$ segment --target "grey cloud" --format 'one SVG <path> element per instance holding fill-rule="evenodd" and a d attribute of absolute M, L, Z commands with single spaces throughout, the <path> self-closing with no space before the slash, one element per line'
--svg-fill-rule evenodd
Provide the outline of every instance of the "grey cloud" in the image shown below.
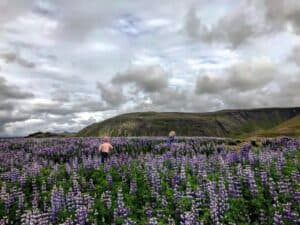
<path fill-rule="evenodd" d="M 189 100 L 188 92 L 185 90 L 170 89 L 166 89 L 161 92 L 157 93 L 154 93 L 149 96 L 151 100 L 151 104 L 155 107 L 162 109 L 164 108 L 168 110 L 175 110 L 182 111 L 186 107 Z"/>
<path fill-rule="evenodd" d="M 212 77 L 208 75 L 202 75 L 202 76 L 197 77 L 196 88 L 195 92 L 198 94 L 212 94 L 216 93 L 221 92 L 225 85 L 224 84 L 222 80 Z"/>
<path fill-rule="evenodd" d="M 223 38 L 229 42 L 235 48 L 239 46 L 250 39 L 251 38 L 255 36 L 259 33 L 258 26 L 252 23 L 251 20 L 252 18 L 244 12 L 240 11 L 237 11 L 220 19 L 212 34 L 215 39 L 218 38 Z"/>
<path fill-rule="evenodd" d="M 217 98 L 222 102 L 226 109 L 247 108 L 265 107 L 276 106 L 273 101 L 273 103 L 269 102 L 270 98 L 269 93 L 259 89 L 256 90 L 252 90 L 243 92 L 241 92 L 234 90 L 230 90 L 226 92 L 221 95 L 215 96 Z"/>
<path fill-rule="evenodd" d="M 7 84 L 6 80 L 2 77 L 0 77 L 0 100 L 5 101 L 3 100 L 18 99 L 22 99 L 31 98 L 35 96 L 32 93 L 24 91 L 22 91 L 16 86 Z"/>
<path fill-rule="evenodd" d="M 63 103 L 70 102 L 71 98 L 70 99 L 71 95 L 70 97 L 71 94 L 69 90 L 65 89 L 62 85 L 54 84 L 53 86 L 54 90 L 51 93 L 51 99 L 54 101 L 62 102 Z"/>
<path fill-rule="evenodd" d="M 285 29 L 286 25 L 289 23 L 292 25 L 296 33 L 300 33 L 300 2 L 296 0 L 265 0 L 261 2 L 265 3 L 264 4 L 265 10 L 265 18 L 267 22 L 271 25 L 274 30 L 280 30 Z"/>
<path fill-rule="evenodd" d="M 99 82 L 97 84 L 97 88 L 100 92 L 102 100 L 109 106 L 114 107 L 120 106 L 126 98 L 123 96 L 122 89 L 111 85 L 109 87 L 108 84 L 103 84 Z"/>
<path fill-rule="evenodd" d="M 300 79 L 296 76 L 295 79 L 290 80 L 284 84 L 284 82 L 279 84 L 279 90 L 271 90 L 257 89 L 245 92 L 240 92 L 233 90 L 228 91 L 221 94 L 217 95 L 221 100 L 226 108 L 244 108 L 267 107 L 286 107 L 299 106 L 300 102 L 300 90 L 299 92 Z M 296 74 L 299 76 L 300 74 Z"/>
<path fill-rule="evenodd" d="M 60 91 L 62 90 L 55 92 L 52 93 L 52 97 L 51 97 L 53 101 L 64 102 L 70 102 L 70 93 L 65 91 Z"/>
<path fill-rule="evenodd" d="M 18 121 L 24 121 L 30 118 L 30 113 L 22 113 L 18 110 L 19 102 L 17 101 L 35 97 L 32 93 L 28 92 L 21 91 L 17 86 L 9 85 L 4 78 L 0 77 L 0 131 L 4 131 L 7 124 L 12 123 Z"/>
<path fill-rule="evenodd" d="M 135 101 L 136 105 L 130 109 L 127 110 L 132 111 L 183 111 L 188 110 L 188 105 L 187 105 L 189 98 L 187 91 L 185 91 L 169 88 L 171 89 L 164 89 L 164 90 L 160 92 L 150 93 L 142 99 L 138 100 Z"/>
<path fill-rule="evenodd" d="M 34 114 L 45 114 L 62 115 L 68 115 L 73 113 L 74 112 L 72 108 L 72 107 L 65 106 L 58 102 L 52 102 L 50 103 L 38 103 L 31 106 L 30 109 L 28 106 L 28 112 L 32 112 Z"/>
<path fill-rule="evenodd" d="M 3 60 L 7 63 L 15 63 L 20 65 L 21 66 L 28 68 L 34 68 L 36 66 L 35 63 L 31 62 L 26 59 L 22 57 L 18 54 L 13 52 L 7 52 L 9 53 L 4 53 L 0 55 L 0 58 L 5 59 Z"/>
<path fill-rule="evenodd" d="M 295 47 L 294 48 L 291 54 L 288 59 L 290 61 L 295 62 L 299 67 L 300 65 L 300 45 L 299 45 Z"/>
<path fill-rule="evenodd" d="M 85 39 L 89 34 L 98 29 L 105 28 L 109 26 L 114 26 L 119 22 L 121 18 L 129 16 L 139 18 L 158 18 L 161 16 L 173 17 L 175 10 L 177 16 L 183 11 L 185 10 L 186 5 L 190 5 L 194 0 L 179 1 L 181 0 L 167 1 L 163 2 L 156 0 L 150 2 L 146 0 L 132 1 L 128 0 L 118 1 L 92 0 L 87 1 L 75 0 L 66 0 L 64 1 L 58 0 L 53 1 L 54 6 L 58 9 L 60 17 L 58 19 L 59 23 L 57 35 L 61 38 L 76 41 Z M 134 24 L 129 24 L 128 30 L 130 34 L 131 26 Z"/>
<path fill-rule="evenodd" d="M 100 92 L 102 101 L 103 100 L 106 106 L 106 110 L 115 108 L 121 106 L 125 105 L 129 102 L 133 102 L 141 108 L 148 107 L 148 104 L 144 104 L 139 101 L 151 100 L 153 106 L 161 106 L 168 101 L 174 105 L 176 105 L 176 99 L 179 103 L 179 99 L 185 98 L 184 94 L 172 90 L 168 88 L 169 82 L 170 74 L 164 70 L 159 66 L 140 66 L 129 69 L 124 72 L 116 74 L 111 80 L 111 81 L 104 84 L 100 82 L 97 83 L 97 88 Z M 129 85 L 134 84 L 134 89 Z"/>
<path fill-rule="evenodd" d="M 8 109 L 2 110 L 0 108 L 0 136 L 8 136 L 8 134 L 6 131 L 7 126 L 11 125 L 9 124 L 14 124 L 18 122 L 23 122 L 29 119 L 30 119 L 31 116 L 27 114 L 23 114 L 17 113 L 12 110 L 6 110 Z M 17 136 L 16 134 L 12 134 L 9 136 Z"/>
<path fill-rule="evenodd" d="M 188 12 L 186 16 L 185 26 L 184 28 L 186 29 L 187 33 L 191 38 L 196 40 L 200 38 L 201 39 L 205 41 L 210 41 L 211 37 L 210 36 L 210 32 L 209 28 L 206 25 L 202 23 L 201 19 L 197 17 L 197 13 L 195 8 L 191 8 Z"/>
<path fill-rule="evenodd" d="M 24 121 L 30 118 L 30 115 L 28 114 L 21 115 L 19 114 L 13 113 L 9 111 L 0 111 L 0 123 L 2 126 L 8 123 L 20 121 Z"/>
<path fill-rule="evenodd" d="M 149 102 L 144 99 L 136 104 L 133 108 L 128 109 L 126 110 L 133 111 L 147 111 L 176 112 L 205 112 L 218 109 L 221 107 L 220 102 L 210 95 L 203 95 L 199 96 L 189 90 L 185 89 L 181 90 L 177 89 L 170 89 L 165 90 L 160 93 L 152 93 L 145 98 L 151 101 Z"/>
<path fill-rule="evenodd" d="M 234 86 L 235 88 L 236 89 L 241 91 L 246 90 L 250 90 L 258 88 L 263 87 L 272 81 L 274 76 L 276 73 L 276 66 L 270 62 L 258 59 L 257 61 L 241 63 L 236 65 L 232 67 L 229 71 L 230 77 L 229 75 L 228 83 Z"/>
<path fill-rule="evenodd" d="M 35 120 L 14 121 L 16 122 L 6 124 L 6 126 L 2 128 L 2 135 L 9 136 L 25 136 L 31 133 L 34 133 L 39 131 L 46 132 L 58 132 L 56 133 L 65 132 L 75 132 L 94 121 L 90 118 L 83 120 L 78 121 L 76 116 L 72 115 L 60 116 L 54 116 L 56 117 L 46 115 L 42 116 L 34 116 L 33 119 Z M 1 134 L 1 127 L 0 129 L 0 136 Z"/>
<path fill-rule="evenodd" d="M 9 110 L 10 111 L 14 109 L 14 104 L 11 102 L 0 102 L 0 111 Z"/>
<path fill-rule="evenodd" d="M 116 17 L 118 15 L 119 9 L 123 6 L 126 1 L 119 2 L 115 1 L 108 2 L 103 0 L 92 0 L 88 1 L 74 0 L 67 0 L 63 1 L 59 0 L 53 0 L 54 7 L 56 7 L 60 16 L 59 19 L 58 34 L 60 38 L 77 41 L 79 40 L 83 40 L 86 36 L 88 34 L 95 29 L 103 26 L 111 22 L 112 18 Z"/>
<path fill-rule="evenodd" d="M 284 105 L 288 105 L 287 104 L 295 106 L 299 106 L 300 104 L 300 88 L 299 90 L 300 84 L 300 71 L 298 71 L 298 73 L 293 77 L 295 78 L 290 79 L 286 82 L 283 82 L 280 86 L 280 90 L 277 94 L 275 98 L 275 101 L 277 101 Z"/>
<path fill-rule="evenodd" d="M 186 16 L 185 29 L 189 37 L 190 37 L 194 40 L 198 40 L 210 43 L 217 42 L 226 43 L 230 43 L 231 47 L 236 48 L 263 32 L 264 28 L 259 26 L 255 23 L 251 14 L 251 10 L 246 10 L 241 7 L 234 11 L 220 18 L 217 23 L 210 26 L 208 26 L 201 21 L 201 18 L 197 17 L 197 12 L 195 8 L 191 8 L 188 12 Z"/>
<path fill-rule="evenodd" d="M 72 108 L 74 112 L 95 112 L 104 111 L 110 109 L 104 103 L 104 102 L 99 99 L 100 100 L 92 100 L 87 97 L 82 99 L 81 99 L 78 101 L 77 101 L 74 103 Z"/>
<path fill-rule="evenodd" d="M 36 1 L 34 0 L 5 0 L 0 2 L 0 13 L 1 11 L 0 18 L 0 24 L 12 20 L 21 15 L 31 10 L 32 6 L 34 5 Z"/>
<path fill-rule="evenodd" d="M 300 2 L 296 0 L 265 0 L 261 1 L 257 0 L 239 1 L 240 5 L 235 9 L 218 19 L 218 21 L 214 24 L 208 25 L 203 23 L 202 19 L 197 16 L 197 12 L 195 8 L 190 9 L 186 16 L 184 29 L 189 37 L 194 40 L 210 43 L 229 43 L 233 49 L 251 41 L 255 41 L 255 38 L 265 35 L 269 35 L 275 32 L 287 31 L 287 26 L 292 26 L 295 34 L 300 34 Z"/>
<path fill-rule="evenodd" d="M 112 79 L 112 83 L 121 84 L 126 84 L 131 83 L 135 84 L 138 88 L 145 92 L 151 93 L 152 92 L 156 92 L 160 91 L 164 89 L 168 86 L 168 80 L 170 75 L 160 67 L 156 66 L 150 66 L 148 67 L 143 67 L 131 69 L 123 73 L 118 74 Z"/>
<path fill-rule="evenodd" d="M 227 90 L 234 90 L 242 92 L 255 89 L 264 87 L 271 82 L 276 74 L 276 66 L 271 63 L 272 62 L 261 60 L 256 60 L 252 62 L 245 62 L 239 63 L 226 70 L 222 76 L 217 76 L 203 75 L 198 77 L 196 84 L 196 94 L 212 94 L 219 93 L 223 92 Z"/>
<path fill-rule="evenodd" d="M 299 106 L 300 102 L 300 93 L 299 89 L 300 83 L 300 73 L 299 69 L 294 75 L 281 74 L 283 73 L 277 69 L 275 65 L 267 61 L 263 62 L 258 61 L 247 64 L 242 63 L 234 66 L 226 71 L 225 77 L 212 76 L 206 75 L 198 77 L 198 80 L 196 84 L 196 94 L 221 103 L 218 108 L 244 108 L 267 107 L 282 107 Z M 288 76 L 288 80 L 284 79 Z"/>
<path fill-rule="evenodd" d="M 30 105 L 29 104 L 25 110 L 26 112 L 36 116 L 41 115 L 49 115 L 62 116 L 66 116 L 73 115 L 77 113 L 88 112 L 96 112 L 108 109 L 104 105 L 99 99 L 99 101 L 95 101 L 87 99 L 84 102 L 81 98 L 81 100 L 74 100 L 71 102 L 65 104 L 62 102 L 56 101 L 48 103 L 37 103 Z"/>

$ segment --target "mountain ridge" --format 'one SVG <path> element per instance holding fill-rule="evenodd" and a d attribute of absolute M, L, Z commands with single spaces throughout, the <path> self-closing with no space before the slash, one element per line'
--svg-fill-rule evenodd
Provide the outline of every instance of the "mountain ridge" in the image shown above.
<path fill-rule="evenodd" d="M 276 107 L 272 108 L 242 109 L 230 109 L 211 112 L 205 112 L 201 113 L 193 112 L 156 112 L 152 111 L 146 112 L 137 112 L 122 114 L 88 126 L 78 132 L 77 136 L 87 137 L 92 136 L 101 136 L 105 135 L 116 136 L 164 136 L 168 134 L 169 130 L 176 130 L 178 135 L 185 136 L 205 136 L 228 137 L 236 137 L 253 133 L 259 130 L 266 130 L 274 128 L 280 124 L 296 116 L 300 115 L 300 107 L 290 107 L 286 108 L 282 107 Z"/>

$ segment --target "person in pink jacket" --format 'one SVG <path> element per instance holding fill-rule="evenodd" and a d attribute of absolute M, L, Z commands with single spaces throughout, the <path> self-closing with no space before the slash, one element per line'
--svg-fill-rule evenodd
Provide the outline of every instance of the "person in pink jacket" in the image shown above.
<path fill-rule="evenodd" d="M 114 147 L 110 144 L 110 140 L 109 137 L 105 136 L 103 139 L 103 143 L 99 145 L 99 147 L 98 151 L 100 152 L 101 156 L 101 162 L 104 163 L 107 159 L 110 153 L 113 148 Z"/>

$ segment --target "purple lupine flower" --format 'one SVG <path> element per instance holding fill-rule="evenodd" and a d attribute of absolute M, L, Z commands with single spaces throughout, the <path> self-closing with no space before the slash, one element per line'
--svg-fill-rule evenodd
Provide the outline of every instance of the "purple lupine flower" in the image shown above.
<path fill-rule="evenodd" d="M 60 225 L 73 225 L 74 223 L 71 218 L 67 218 L 65 222 Z"/>
<path fill-rule="evenodd" d="M 87 185 L 86 179 L 83 177 L 81 179 L 81 185 L 83 192 L 86 191 Z"/>
<path fill-rule="evenodd" d="M 228 185 L 228 196 L 232 198 L 237 197 L 238 197 L 238 196 L 233 178 L 232 173 L 229 171 L 228 170 L 226 174 L 226 178 Z"/>
<path fill-rule="evenodd" d="M 223 177 L 221 176 L 219 179 L 218 186 L 219 190 L 218 197 L 218 204 L 219 210 L 221 215 L 225 213 L 229 208 L 228 197 L 228 193 L 226 188 L 225 185 Z"/>
<path fill-rule="evenodd" d="M 51 217 L 53 221 L 55 221 L 57 217 L 58 212 L 64 207 L 64 195 L 63 191 L 61 187 L 59 189 L 55 186 L 54 186 L 51 192 Z"/>
<path fill-rule="evenodd" d="M 241 162 L 243 163 L 248 161 L 249 159 L 249 154 L 251 147 L 251 145 L 247 144 L 248 145 L 243 145 L 240 150 Z"/>
<path fill-rule="evenodd" d="M 137 184 L 135 180 L 134 180 L 130 182 L 130 194 L 131 194 L 135 195 L 137 191 Z"/>
<path fill-rule="evenodd" d="M 249 185 L 250 191 L 253 197 L 255 197 L 258 193 L 257 185 L 255 180 L 254 173 L 251 169 L 250 166 L 247 165 L 245 169 L 243 171 L 243 175 L 246 183 Z"/>
<path fill-rule="evenodd" d="M 260 171 L 260 175 L 261 181 L 264 187 L 268 186 L 267 185 L 268 179 L 268 173 L 265 171 Z"/>
<path fill-rule="evenodd" d="M 283 216 L 286 220 L 292 221 L 293 219 L 293 213 L 291 207 L 291 203 L 286 203 L 285 205 L 284 203 Z"/>
<path fill-rule="evenodd" d="M 109 187 L 112 188 L 113 184 L 113 180 L 111 176 L 112 175 L 107 175 L 107 178 L 106 178 L 108 182 Z"/>
<path fill-rule="evenodd" d="M 94 206 L 94 198 L 88 194 L 83 194 L 83 203 L 87 208 L 89 211 L 93 211 L 92 210 Z"/>
<path fill-rule="evenodd" d="M 19 180 L 21 187 L 24 187 L 27 181 L 27 177 L 26 173 L 23 172 L 19 179 Z"/>
<path fill-rule="evenodd" d="M 110 209 L 112 207 L 111 192 L 112 191 L 108 190 L 104 192 L 103 192 L 101 196 L 102 201 L 106 207 L 106 208 Z"/>
<path fill-rule="evenodd" d="M 276 189 L 274 180 L 270 177 L 269 178 L 269 183 L 268 181 L 269 191 L 271 196 L 276 203 L 278 200 L 278 194 Z"/>
<path fill-rule="evenodd" d="M 18 208 L 21 212 L 24 208 L 25 204 L 25 194 L 23 192 L 19 191 L 18 196 Z"/>
<path fill-rule="evenodd" d="M 34 210 L 32 211 L 28 211 L 23 214 L 22 213 L 21 220 L 21 225 L 46 225 L 50 224 L 50 222 L 48 218 L 48 215 L 44 213 L 40 213 L 38 210 Z"/>
<path fill-rule="evenodd" d="M 282 216 L 277 210 L 274 214 L 273 220 L 273 224 L 276 225 L 283 225 L 284 224 L 282 218 Z"/>
<path fill-rule="evenodd" d="M 92 194 L 94 192 L 95 188 L 95 187 L 93 179 L 90 179 L 89 182 L 89 190 Z"/>
<path fill-rule="evenodd" d="M 123 225 L 134 225 L 137 223 L 135 222 L 129 218 L 126 218 L 124 221 Z"/>
<path fill-rule="evenodd" d="M 170 216 L 168 218 L 168 225 L 175 225 L 175 223 L 174 219 Z"/>
<path fill-rule="evenodd" d="M 267 224 L 267 219 L 266 214 L 264 209 L 260 209 L 259 220 L 260 224 Z"/>
<path fill-rule="evenodd" d="M 76 210 L 76 224 L 80 225 L 84 225 L 87 224 L 88 220 L 87 222 L 88 216 L 88 209 L 84 206 L 82 206 Z"/>
<path fill-rule="evenodd" d="M 219 224 L 220 220 L 220 217 L 218 205 L 218 197 L 215 190 L 215 183 L 211 181 L 208 181 L 207 185 L 209 197 L 210 202 L 209 204 L 211 216 L 212 219 L 214 224 Z"/>
<path fill-rule="evenodd" d="M 121 188 L 119 188 L 117 194 L 117 208 L 114 209 L 114 220 L 115 222 L 117 218 L 121 218 L 125 219 L 127 218 L 129 214 L 129 210 L 125 207 L 125 204 L 123 198 L 123 193 Z"/>
<path fill-rule="evenodd" d="M 199 223 L 198 223 L 195 215 L 191 212 L 185 212 L 184 214 L 180 215 L 181 221 L 180 220 L 180 225 L 199 225 Z"/>
<path fill-rule="evenodd" d="M 148 223 L 146 224 L 149 225 L 158 225 L 158 222 L 156 217 L 151 217 L 153 218 L 150 218 Z"/>
<path fill-rule="evenodd" d="M 150 218 L 153 216 L 153 208 L 151 207 L 147 207 L 145 211 L 145 213 L 149 219 Z"/>

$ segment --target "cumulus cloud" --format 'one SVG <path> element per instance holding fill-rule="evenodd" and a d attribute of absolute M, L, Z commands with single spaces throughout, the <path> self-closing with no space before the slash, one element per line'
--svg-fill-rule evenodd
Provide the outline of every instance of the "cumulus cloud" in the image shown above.
<path fill-rule="evenodd" d="M 189 10 L 186 16 L 184 28 L 189 37 L 194 40 L 209 43 L 222 43 L 229 44 L 233 48 L 237 48 L 244 44 L 249 44 L 250 40 L 255 42 L 255 38 L 259 38 L 259 37 L 277 33 L 291 31 L 294 33 L 299 35 L 300 31 L 300 3 L 296 0 L 288 0 L 284 1 L 280 0 L 264 0 L 260 1 L 256 0 L 252 0 L 248 1 L 240 1 L 235 8 L 226 12 L 225 14 L 219 17 L 215 23 L 205 23 L 201 17 L 201 11 L 202 9 L 194 7 Z"/>
<path fill-rule="evenodd" d="M 224 70 L 224 74 L 218 76 L 206 75 L 199 76 L 196 83 L 196 94 L 208 94 L 221 93 L 227 90 L 233 90 L 241 92 L 261 88 L 270 83 L 273 79 L 276 74 L 276 66 L 268 60 L 259 59 L 251 61 L 238 63 L 225 71 Z"/>
<path fill-rule="evenodd" d="M 200 75 L 197 80 L 196 85 L 195 94 L 199 96 L 204 96 L 212 100 L 217 100 L 222 108 L 244 108 L 267 107 L 280 107 L 299 106 L 300 102 L 300 93 L 299 89 L 300 81 L 300 73 L 299 69 L 295 74 L 286 74 L 279 70 L 278 65 L 274 64 L 267 60 L 254 60 L 250 62 L 244 62 L 234 65 L 230 68 L 229 68 L 220 75 Z"/>
<path fill-rule="evenodd" d="M 160 67 L 158 66 L 149 66 L 147 67 L 142 67 L 131 69 L 123 73 L 119 73 L 112 79 L 112 83 L 121 84 L 126 84 L 131 83 L 135 84 L 138 88 L 145 92 L 156 92 L 160 91 L 164 89 L 168 86 L 168 80 L 170 75 Z"/>
<path fill-rule="evenodd" d="M 265 10 L 265 18 L 267 23 L 271 25 L 272 29 L 276 30 L 280 30 L 285 29 L 288 24 L 292 25 L 295 32 L 299 34 L 300 30 L 300 2 L 296 0 L 287 0 L 283 1 L 279 0 L 265 0 L 260 2 L 264 4 Z"/>
<path fill-rule="evenodd" d="M 231 47 L 236 48 L 243 44 L 247 42 L 252 38 L 256 37 L 264 32 L 265 27 L 260 24 L 256 14 L 254 8 L 243 4 L 243 5 L 219 18 L 215 24 L 207 25 L 198 17 L 196 8 L 191 8 L 188 12 L 186 16 L 185 27 L 188 36 L 195 40 L 211 43 L 215 42 L 228 43 Z"/>
<path fill-rule="evenodd" d="M 105 84 L 98 82 L 97 84 L 97 88 L 100 92 L 102 100 L 110 107 L 116 107 L 122 104 L 125 98 L 122 93 L 122 89 L 111 85 L 112 84 L 107 83 Z"/>

